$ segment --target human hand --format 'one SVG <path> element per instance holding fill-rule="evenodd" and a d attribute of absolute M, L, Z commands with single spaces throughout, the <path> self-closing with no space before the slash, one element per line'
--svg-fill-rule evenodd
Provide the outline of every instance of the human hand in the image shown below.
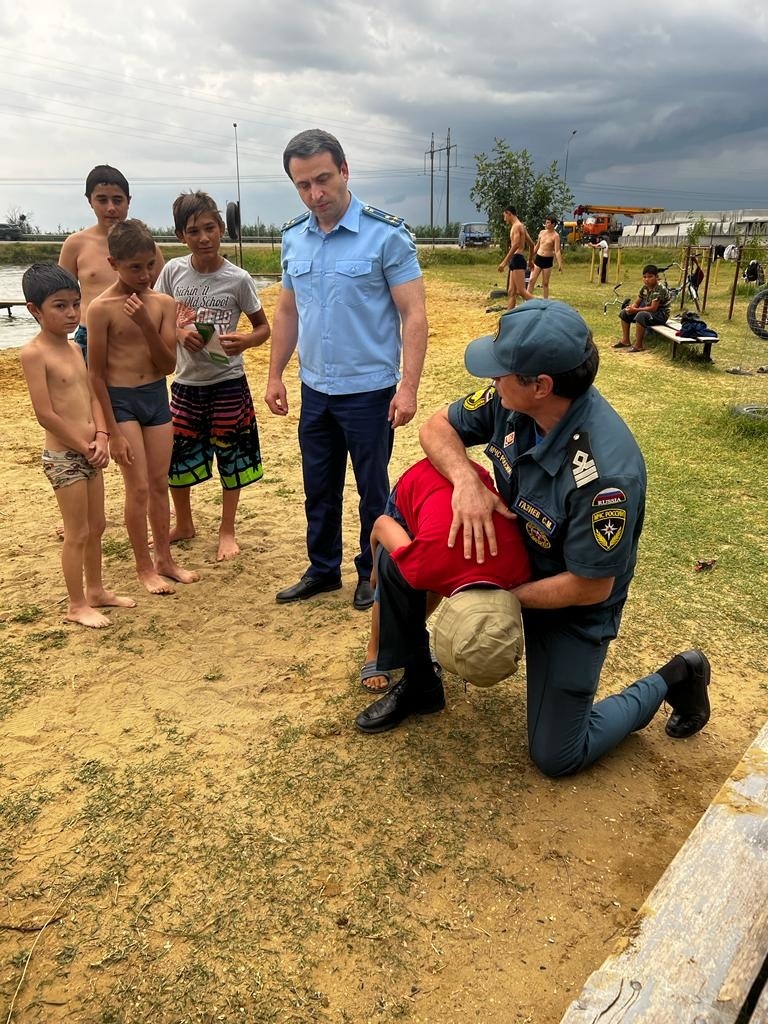
<path fill-rule="evenodd" d="M 498 551 L 495 530 L 492 517 L 494 510 L 508 519 L 516 518 L 499 496 L 489 490 L 476 476 L 454 484 L 452 502 L 453 516 L 448 539 L 448 547 L 454 547 L 457 538 L 461 532 L 465 559 L 471 559 L 474 544 L 477 562 L 482 563 L 485 558 L 486 541 L 490 555 L 495 556 Z"/>
<path fill-rule="evenodd" d="M 417 408 L 417 402 L 416 391 L 411 386 L 401 383 L 389 406 L 388 419 L 393 429 L 405 425 L 414 418 Z"/>
<path fill-rule="evenodd" d="M 90 465 L 96 468 L 103 469 L 109 464 L 109 436 L 102 431 L 98 431 L 92 441 L 87 444 L 87 449 L 85 456 Z"/>
<path fill-rule="evenodd" d="M 130 466 L 134 461 L 134 454 L 131 446 L 127 439 L 119 433 L 112 436 L 109 440 L 109 450 L 112 460 L 119 466 Z"/>
<path fill-rule="evenodd" d="M 265 395 L 264 400 L 270 410 L 274 414 L 284 416 L 288 414 L 288 403 L 286 389 L 281 379 L 268 380 L 267 389 Z"/>
<path fill-rule="evenodd" d="M 126 298 L 123 308 L 124 313 L 136 323 L 139 327 L 152 326 L 150 317 L 146 307 L 136 292 L 134 292 Z"/>
<path fill-rule="evenodd" d="M 196 329 L 177 328 L 176 332 L 177 342 L 186 350 L 190 352 L 201 352 L 206 343 Z"/>
<path fill-rule="evenodd" d="M 219 335 L 219 341 L 224 352 L 229 356 L 240 355 L 250 346 L 251 342 L 250 335 L 233 332 Z"/>

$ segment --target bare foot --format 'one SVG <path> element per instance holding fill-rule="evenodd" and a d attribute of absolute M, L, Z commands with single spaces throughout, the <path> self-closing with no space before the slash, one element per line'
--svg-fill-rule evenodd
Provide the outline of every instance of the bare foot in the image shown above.
<path fill-rule="evenodd" d="M 364 682 L 364 689 L 374 694 L 383 692 L 389 689 L 391 685 L 391 680 L 387 676 L 381 675 L 366 678 Z"/>
<path fill-rule="evenodd" d="M 120 607 L 131 608 L 136 607 L 136 603 L 132 598 L 116 595 L 112 592 L 103 588 L 100 590 L 86 591 L 86 596 L 89 602 L 92 607 Z"/>
<path fill-rule="evenodd" d="M 138 578 L 151 594 L 162 595 L 175 593 L 175 587 L 154 570 L 137 571 Z"/>
<path fill-rule="evenodd" d="M 240 549 L 233 534 L 220 534 L 216 560 L 221 561 L 233 558 L 240 554 Z"/>
<path fill-rule="evenodd" d="M 70 607 L 64 621 L 81 624 L 87 627 L 99 629 L 107 627 L 111 625 L 110 621 L 107 617 L 88 605 L 80 607 Z"/>
<path fill-rule="evenodd" d="M 156 562 L 155 566 L 157 573 L 181 583 L 186 584 L 192 583 L 199 580 L 199 575 L 197 572 L 186 570 L 176 564 L 176 563 L 169 559 L 168 561 Z"/>
<path fill-rule="evenodd" d="M 197 534 L 194 527 L 185 528 L 177 525 L 172 527 L 169 534 L 169 541 L 172 543 L 193 538 Z"/>

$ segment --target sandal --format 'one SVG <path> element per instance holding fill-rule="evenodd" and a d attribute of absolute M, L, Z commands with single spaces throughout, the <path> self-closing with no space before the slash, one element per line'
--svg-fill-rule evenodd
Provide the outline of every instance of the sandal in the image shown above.
<path fill-rule="evenodd" d="M 383 695 L 390 691 L 392 684 L 392 680 L 391 673 L 386 670 L 379 670 L 375 659 L 363 663 L 359 675 L 361 687 L 368 692 L 374 694 Z M 367 685 L 367 681 L 380 677 L 384 677 L 387 681 L 386 686 L 382 687 Z"/>

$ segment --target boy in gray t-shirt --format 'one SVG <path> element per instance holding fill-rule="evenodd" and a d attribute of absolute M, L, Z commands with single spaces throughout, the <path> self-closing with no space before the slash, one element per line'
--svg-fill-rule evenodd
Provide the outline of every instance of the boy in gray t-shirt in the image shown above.
<path fill-rule="evenodd" d="M 241 489 L 263 476 L 258 429 L 241 353 L 262 344 L 270 337 L 270 329 L 250 274 L 225 260 L 219 252 L 225 225 L 213 199 L 201 191 L 181 194 L 172 205 L 176 236 L 190 248 L 191 254 L 167 262 L 154 288 L 176 299 L 177 365 L 170 396 L 174 430 L 173 453 L 168 477 L 177 520 L 170 539 L 174 541 L 195 536 L 189 488 L 211 477 L 214 454 L 223 490 L 222 513 L 217 554 L 218 561 L 235 557 L 240 550 L 235 537 L 235 517 Z M 241 313 L 246 315 L 253 329 L 246 333 L 236 333 Z"/>

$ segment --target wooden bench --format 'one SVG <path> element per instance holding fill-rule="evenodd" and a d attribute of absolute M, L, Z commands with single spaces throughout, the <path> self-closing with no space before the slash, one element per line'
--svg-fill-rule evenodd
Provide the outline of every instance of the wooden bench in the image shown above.
<path fill-rule="evenodd" d="M 681 322 L 677 319 L 669 319 L 666 324 L 650 326 L 647 330 L 667 340 L 672 340 L 672 360 L 676 358 L 678 346 L 685 345 L 703 345 L 703 357 L 705 361 L 712 362 L 711 353 L 712 345 L 720 341 L 718 336 L 703 338 L 688 338 L 678 337 L 676 333 L 681 329 Z"/>
<path fill-rule="evenodd" d="M 560 1024 L 768 1024 L 768 723 L 747 751 L 639 911 L 638 916 L 619 943 L 619 947 L 589 979 L 577 1000 L 568 1009 Z"/>
<path fill-rule="evenodd" d="M 17 306 L 22 306 L 26 307 L 26 301 L 22 299 L 17 301 L 13 300 L 8 301 L 4 300 L 0 300 L 0 309 L 5 309 L 10 318 L 12 314 L 11 311 L 12 307 Z"/>

